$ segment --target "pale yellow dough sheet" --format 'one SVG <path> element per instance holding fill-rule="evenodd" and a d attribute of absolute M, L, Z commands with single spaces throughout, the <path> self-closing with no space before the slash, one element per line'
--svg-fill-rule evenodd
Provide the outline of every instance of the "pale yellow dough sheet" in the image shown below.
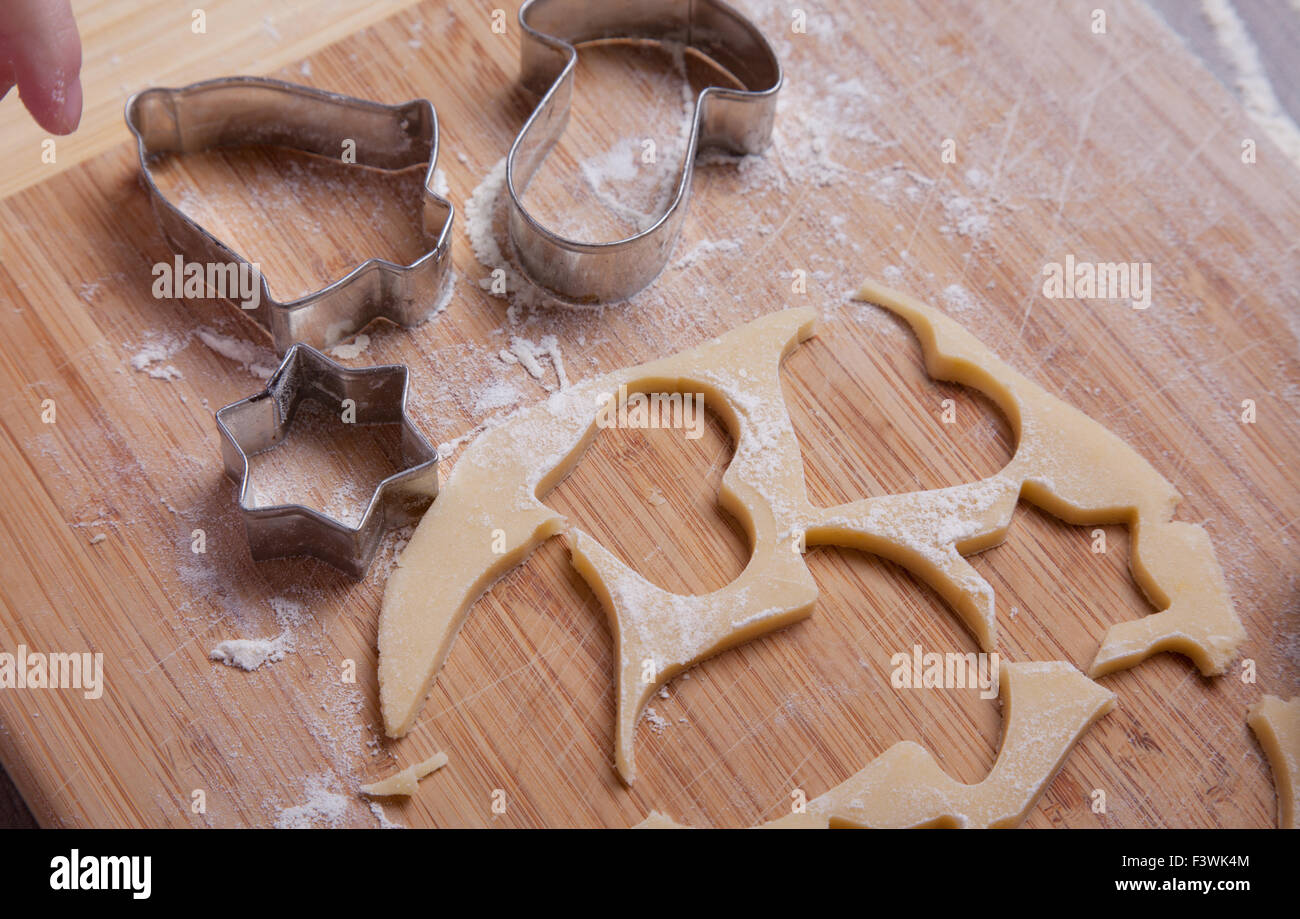
<path fill-rule="evenodd" d="M 805 804 L 804 809 L 762 825 L 766 828 L 816 828 L 839 827 L 888 828 L 953 827 L 993 828 L 1012 827 L 1021 823 L 1065 759 L 1077 738 L 1094 722 L 1114 707 L 1114 696 L 1065 662 L 1004 663 L 1000 681 L 1004 710 L 1004 732 L 997 759 L 985 780 L 969 786 L 951 779 L 924 748 L 910 741 L 897 743 L 848 780 Z M 668 817 L 655 811 L 637 826 L 641 828 L 683 828 Z"/>
<path fill-rule="evenodd" d="M 599 403 L 624 385 L 629 392 L 703 392 L 706 403 L 728 427 L 737 445 L 719 492 L 719 504 L 744 525 L 753 549 L 744 571 L 724 589 L 698 596 L 673 594 L 650 583 L 577 528 L 567 531 L 574 564 L 610 616 L 616 643 L 616 768 L 626 782 L 634 780 L 634 728 L 649 697 L 676 674 L 717 652 L 808 617 L 818 592 L 799 550 L 801 533 L 807 545 L 828 544 L 860 549 L 894 560 L 933 585 L 958 613 L 986 652 L 997 649 L 993 589 L 961 556 L 994 546 L 1004 538 L 1019 496 L 1073 524 L 1126 522 L 1133 531 L 1132 573 L 1160 612 L 1110 628 L 1090 669 L 1096 677 L 1166 649 L 1186 653 L 1206 674 L 1223 672 L 1244 637 L 1207 535 L 1200 526 L 1170 521 L 1179 494 L 1150 465 L 1110 432 L 1009 368 L 960 326 L 926 306 L 885 288 L 867 284 L 860 294 L 906 318 L 920 339 L 931 376 L 968 384 L 988 394 L 1007 415 L 1019 439 L 1016 454 L 1004 470 L 982 481 L 929 491 L 869 498 L 829 508 L 814 507 L 807 498 L 800 449 L 784 402 L 778 370 L 782 358 L 813 333 L 814 312 L 802 308 L 769 314 L 693 350 L 568 387 L 484 432 L 465 451 L 398 561 L 385 593 L 379 631 L 381 704 L 387 733 L 396 737 L 410 731 L 471 605 L 494 581 L 524 560 L 542 541 L 565 528 L 564 518 L 539 500 L 577 464 L 598 430 L 595 420 Z"/>
<path fill-rule="evenodd" d="M 361 791 L 368 796 L 410 796 L 415 794 L 418 789 L 418 781 L 448 764 L 448 757 L 446 753 L 440 752 L 421 762 L 410 766 L 387 778 L 374 783 L 361 786 Z"/>
<path fill-rule="evenodd" d="M 1248 709 L 1248 723 L 1268 757 L 1274 779 L 1278 802 L 1278 821 L 1280 829 L 1296 829 L 1295 795 L 1300 776 L 1300 696 L 1285 701 L 1276 696 L 1267 695 Z"/>

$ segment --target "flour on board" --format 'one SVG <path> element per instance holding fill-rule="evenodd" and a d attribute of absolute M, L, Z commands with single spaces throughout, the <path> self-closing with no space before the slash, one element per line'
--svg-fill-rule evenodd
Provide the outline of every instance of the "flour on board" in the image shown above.
<path fill-rule="evenodd" d="M 278 829 L 305 829 L 323 826 L 340 827 L 347 808 L 349 799 L 331 789 L 337 784 L 333 777 L 325 774 L 318 774 L 308 778 L 304 790 L 307 800 L 301 804 L 279 809 L 274 825 Z"/>
<path fill-rule="evenodd" d="M 257 639 L 231 639 L 220 642 L 209 654 L 209 659 L 247 671 L 253 671 L 267 664 L 279 662 L 293 649 L 292 639 L 286 631 L 275 638 Z"/>

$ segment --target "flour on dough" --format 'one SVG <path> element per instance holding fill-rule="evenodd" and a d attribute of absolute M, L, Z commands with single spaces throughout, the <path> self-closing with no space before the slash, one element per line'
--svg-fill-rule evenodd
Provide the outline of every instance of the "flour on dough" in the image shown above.
<path fill-rule="evenodd" d="M 1165 650 L 1185 652 L 1207 674 L 1223 672 L 1244 636 L 1205 530 L 1171 519 L 1179 494 L 1146 461 L 1109 431 L 1010 368 L 955 322 L 921 303 L 871 283 L 859 294 L 907 319 L 920 340 L 931 376 L 968 384 L 988 394 L 1007 415 L 1018 437 L 1017 452 L 1005 469 L 987 479 L 943 489 L 870 498 L 827 508 L 813 507 L 807 496 L 800 450 L 782 394 L 779 371 L 781 360 L 814 331 L 811 308 L 771 313 L 689 351 L 574 385 L 514 413 L 470 443 L 401 556 L 385 592 L 379 631 L 381 704 L 387 733 L 397 738 L 411 729 L 472 603 L 567 522 L 540 499 L 570 472 L 597 433 L 596 410 L 624 386 L 627 392 L 697 392 L 727 426 L 737 447 L 719 488 L 719 504 L 743 525 L 752 547 L 751 559 L 736 580 L 709 595 L 679 595 L 650 583 L 577 527 L 566 530 L 573 564 L 606 608 L 616 643 L 615 767 L 625 782 L 633 782 L 635 728 L 651 695 L 676 675 L 709 656 L 809 616 L 818 592 L 800 552 L 809 545 L 836 545 L 874 553 L 906 567 L 935 588 L 958 614 L 986 652 L 997 649 L 993 588 L 962 557 L 1002 542 L 1020 497 L 1073 524 L 1129 523 L 1133 530 L 1132 574 L 1160 612 L 1110 628 L 1093 662 L 1090 675 L 1099 676 Z"/>

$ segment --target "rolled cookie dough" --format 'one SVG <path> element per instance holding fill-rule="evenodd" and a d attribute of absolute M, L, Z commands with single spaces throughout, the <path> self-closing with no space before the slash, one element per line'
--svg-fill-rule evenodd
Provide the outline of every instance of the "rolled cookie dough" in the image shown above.
<path fill-rule="evenodd" d="M 993 588 L 961 557 L 1002 542 L 1020 496 L 1073 524 L 1123 522 L 1133 529 L 1132 573 L 1161 612 L 1110 628 L 1091 667 L 1094 676 L 1134 664 L 1160 650 L 1181 650 L 1206 673 L 1222 672 L 1244 636 L 1207 535 L 1201 527 L 1170 520 L 1179 495 L 1149 464 L 1106 429 L 1009 368 L 964 329 L 930 308 L 886 288 L 868 284 L 859 294 L 903 316 L 919 336 L 931 375 L 968 384 L 988 394 L 1007 415 L 1019 439 L 1016 454 L 1005 469 L 985 480 L 936 490 L 870 498 L 829 508 L 813 507 L 807 497 L 800 452 L 778 378 L 781 359 L 813 332 L 814 314 L 807 308 L 770 314 L 689 351 L 569 387 L 484 432 L 468 447 L 401 556 L 385 593 L 379 631 L 381 703 L 387 732 L 396 738 L 410 730 L 472 602 L 566 523 L 540 499 L 574 467 L 596 434 L 597 408 L 623 385 L 630 392 L 699 392 L 732 433 L 737 448 L 719 490 L 719 504 L 745 526 L 753 553 L 741 575 L 721 590 L 697 597 L 671 593 L 651 584 L 580 529 L 567 532 L 574 564 L 607 609 L 616 639 L 616 767 L 626 782 L 633 782 L 635 725 L 648 698 L 676 674 L 712 654 L 807 617 L 817 590 L 799 551 L 808 545 L 827 544 L 860 549 L 891 559 L 928 581 L 949 602 L 987 652 L 997 648 Z"/>
<path fill-rule="evenodd" d="M 1266 753 L 1273 773 L 1278 802 L 1278 821 L 1280 829 L 1296 829 L 1295 794 L 1297 783 L 1300 779 L 1300 696 L 1285 701 L 1276 696 L 1267 695 L 1249 708 L 1247 721 Z"/>
<path fill-rule="evenodd" d="M 951 779 L 924 748 L 910 741 L 897 743 L 848 780 L 808 802 L 803 810 L 764 824 L 764 828 L 864 827 L 869 828 L 966 827 L 992 828 L 1016 826 L 1023 821 L 1079 737 L 1094 722 L 1114 707 L 1115 697 L 1065 662 L 1004 663 L 1000 681 L 1004 710 L 1004 734 L 997 759 L 985 780 L 970 786 Z M 676 828 L 680 825 L 659 812 L 652 812 L 637 828 Z"/>
<path fill-rule="evenodd" d="M 374 783 L 361 786 L 361 791 L 368 796 L 410 796 L 416 794 L 419 780 L 445 766 L 448 762 L 447 753 L 439 752 L 420 763 L 414 764 L 387 778 Z"/>

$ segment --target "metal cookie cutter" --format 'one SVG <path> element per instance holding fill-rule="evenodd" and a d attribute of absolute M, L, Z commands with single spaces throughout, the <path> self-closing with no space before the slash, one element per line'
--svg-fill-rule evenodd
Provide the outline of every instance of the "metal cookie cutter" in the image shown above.
<path fill-rule="evenodd" d="M 651 282 L 662 271 L 680 233 L 690 190 L 697 151 L 719 148 L 734 154 L 759 153 L 770 141 L 782 71 L 776 54 L 758 29 L 740 13 L 719 0 L 653 0 L 595 3 L 588 0 L 528 0 L 518 12 L 522 30 L 521 79 L 526 88 L 543 96 L 510 148 L 506 169 L 509 237 L 522 268 L 535 282 L 568 299 L 586 302 L 626 299 Z M 566 127 L 570 110 L 578 43 L 617 39 L 646 40 L 681 44 L 706 56 L 736 78 L 744 90 L 708 86 L 697 98 L 683 169 L 671 205 L 653 225 L 625 239 L 603 243 L 586 243 L 558 236 L 541 225 L 522 204 L 522 193 Z"/>
<path fill-rule="evenodd" d="M 134 94 L 126 104 L 126 122 L 137 138 L 141 171 L 164 235 L 183 256 L 194 261 L 248 265 L 245 259 L 188 217 L 159 190 L 148 168 L 150 158 L 166 152 L 193 152 L 217 147 L 256 144 L 276 145 L 334 159 L 353 147 L 358 165 L 393 172 L 426 164 L 422 213 L 424 233 L 437 241 L 432 249 L 407 266 L 372 257 L 330 285 L 287 303 L 274 300 L 264 277 L 260 277 L 260 302 L 247 312 L 270 332 L 278 355 L 299 341 L 323 348 L 340 342 L 380 316 L 406 327 L 420 324 L 433 312 L 451 281 L 451 231 L 454 214 L 452 204 L 432 191 L 438 148 L 438 123 L 433 105 L 425 100 L 386 105 L 265 78 L 231 77 L 196 83 L 180 89 L 154 88 Z"/>
<path fill-rule="evenodd" d="M 216 417 L 227 475 L 240 486 L 238 500 L 254 560 L 311 554 L 357 578 L 364 577 L 386 528 L 416 522 L 438 494 L 437 452 L 411 422 L 405 410 L 408 371 L 404 364 L 351 368 L 340 365 L 313 348 L 302 344 L 292 346 L 262 392 L 218 410 Z M 403 469 L 380 482 L 356 527 L 350 527 L 300 503 L 257 507 L 251 500 L 248 457 L 278 444 L 286 433 L 303 398 L 313 398 L 335 407 L 353 399 L 357 423 L 400 423 Z"/>

